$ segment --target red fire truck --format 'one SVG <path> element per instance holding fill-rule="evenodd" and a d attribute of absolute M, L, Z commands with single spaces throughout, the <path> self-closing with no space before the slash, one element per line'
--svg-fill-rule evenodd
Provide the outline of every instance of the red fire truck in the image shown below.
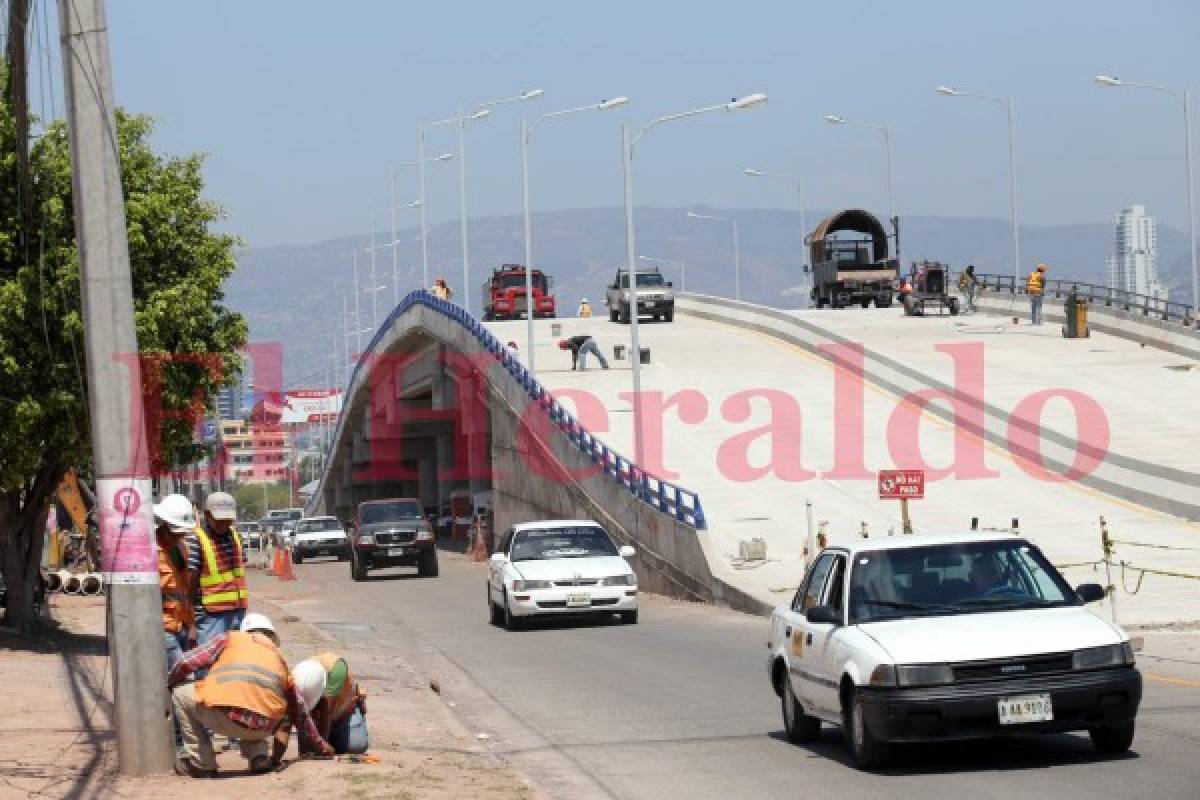
<path fill-rule="evenodd" d="M 501 320 L 525 318 L 527 311 L 525 266 L 515 264 L 505 264 L 495 269 L 482 288 L 482 304 L 485 320 Z M 553 281 L 535 268 L 532 272 L 533 310 L 536 318 L 554 318 L 556 314 L 555 298 L 551 293 Z"/>

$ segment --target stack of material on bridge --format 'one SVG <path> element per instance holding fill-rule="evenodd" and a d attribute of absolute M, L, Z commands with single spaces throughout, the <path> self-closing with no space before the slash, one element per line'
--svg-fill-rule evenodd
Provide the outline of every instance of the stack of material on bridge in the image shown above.
<path fill-rule="evenodd" d="M 1098 518 L 1106 516 L 1114 538 L 1157 547 L 1118 546 L 1117 557 L 1138 565 L 1200 574 L 1200 432 L 1195 413 L 1200 372 L 1170 369 L 1180 358 L 1100 333 L 1085 341 L 1064 341 L 1057 327 L 999 329 L 992 317 L 904 319 L 899 310 L 778 312 L 750 305 L 693 296 L 681 299 L 675 323 L 641 326 L 642 342 L 655 352 L 654 363 L 643 369 L 643 389 L 666 398 L 686 391 L 689 418 L 704 411 L 701 423 L 682 422 L 677 404 L 662 414 L 662 438 L 652 435 L 657 423 L 646 424 L 650 453 L 659 440 L 663 465 L 703 499 L 709 530 L 698 533 L 714 575 L 769 603 L 787 602 L 802 574 L 806 499 L 813 500 L 816 520 L 828 520 L 831 543 L 858 537 L 863 521 L 872 537 L 900 531 L 899 507 L 877 499 L 875 470 L 919 465 L 896 462 L 889 447 L 889 424 L 906 394 L 954 383 L 953 361 L 938 345 L 982 350 L 985 410 L 982 476 L 929 481 L 925 499 L 911 503 L 916 531 L 963 531 L 976 516 L 984 527 L 1008 527 L 1013 517 L 1056 563 L 1093 562 L 1101 557 Z M 1076 482 L 1032 478 L 1033 465 L 1013 457 L 1007 445 L 1011 412 L 1037 393 L 1059 388 L 1073 390 L 1102 408 L 1109 427 L 1107 455 L 1091 475 Z M 631 404 L 620 395 L 630 391 L 629 362 L 616 362 L 613 369 L 575 372 L 546 335 L 536 352 L 540 379 L 549 389 L 591 391 L 609 412 L 606 420 L 582 420 L 614 446 L 633 455 Z M 1200 600 L 1200 581 L 1150 577 L 1140 595 L 1121 598 L 1125 622 L 1163 622 L 1187 618 Z M 814 347 L 838 342 L 864 345 L 866 385 L 861 403 L 835 404 L 835 368 Z M 1076 419 L 1066 401 L 1050 399 L 1041 416 L 1046 463 L 1072 463 Z M 947 404 L 937 401 L 921 416 L 919 445 L 926 463 L 940 468 L 953 462 L 955 442 L 952 424 L 936 413 Z M 628 327 L 594 319 L 564 321 L 564 335 L 592 334 L 606 351 L 628 341 Z M 734 569 L 739 542 L 757 537 L 767 540 L 769 560 L 752 569 Z M 500 339 L 524 341 L 524 322 L 491 324 Z M 767 395 L 776 398 L 774 453 L 768 436 L 749 433 L 772 423 Z M 1090 566 L 1067 572 L 1075 583 L 1098 579 Z M 864 473 L 853 474 L 855 443 L 861 435 Z M 752 440 L 745 460 L 738 436 Z M 788 413 L 789 398 L 798 405 L 801 414 Z M 839 475 L 835 446 L 843 445 Z"/>

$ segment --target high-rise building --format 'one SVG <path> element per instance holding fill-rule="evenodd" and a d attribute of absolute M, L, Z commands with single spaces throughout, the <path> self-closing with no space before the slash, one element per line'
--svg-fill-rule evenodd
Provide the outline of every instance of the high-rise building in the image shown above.
<path fill-rule="evenodd" d="M 1157 243 L 1156 220 L 1145 213 L 1145 206 L 1133 205 L 1124 209 L 1114 217 L 1114 244 L 1113 255 L 1108 258 L 1108 274 L 1109 286 L 1115 289 L 1165 300 L 1168 292 L 1159 279 L 1157 265 Z"/>

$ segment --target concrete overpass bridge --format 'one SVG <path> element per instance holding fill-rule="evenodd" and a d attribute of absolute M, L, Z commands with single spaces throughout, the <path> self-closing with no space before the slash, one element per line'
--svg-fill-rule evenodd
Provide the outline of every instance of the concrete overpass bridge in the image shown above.
<path fill-rule="evenodd" d="M 876 497 L 876 470 L 923 466 L 930 477 L 926 499 L 912 503 L 916 530 L 966 529 L 976 517 L 982 527 L 1010 527 L 1013 520 L 1047 552 L 1077 582 L 1095 579 L 1101 516 L 1118 542 L 1118 558 L 1143 567 L 1200 575 L 1200 369 L 1195 368 L 1200 339 L 1190 326 L 1165 327 L 1125 312 L 1096 309 L 1099 332 L 1085 340 L 1062 340 L 1050 301 L 1047 326 L 1012 325 L 1024 304 L 1004 294 L 983 297 L 984 315 L 906 318 L 897 310 L 789 311 L 695 295 L 679 298 L 675 323 L 641 327 L 652 360 L 643 369 L 647 463 L 637 466 L 622 454 L 634 452 L 628 361 L 613 361 L 611 370 L 570 371 L 569 355 L 556 349 L 550 321 L 538 321 L 538 382 L 504 341 L 525 342 L 525 322 L 482 323 L 420 291 L 405 298 L 374 338 L 351 380 L 330 463 L 313 504 L 324 511 L 350 517 L 357 502 L 376 496 L 419 496 L 431 508 L 453 489 L 492 490 L 498 528 L 529 518 L 581 516 L 602 520 L 620 540 L 637 545 L 642 586 L 652 591 L 758 611 L 789 597 L 803 572 L 808 502 L 833 541 L 900 532 L 898 507 Z M 1125 621 L 1183 620 L 1200 597 L 1200 581 L 1151 575 L 1146 592 L 1120 600 Z M 628 340 L 627 327 L 596 318 L 558 320 L 563 336 L 590 333 L 606 352 Z M 756 538 L 766 541 L 767 560 L 740 560 L 739 543 Z"/>

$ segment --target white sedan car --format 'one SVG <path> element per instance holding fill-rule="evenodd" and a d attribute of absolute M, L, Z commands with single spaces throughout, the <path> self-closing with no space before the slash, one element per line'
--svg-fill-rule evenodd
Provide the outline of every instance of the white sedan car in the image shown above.
<path fill-rule="evenodd" d="M 1101 586 L 1087 583 L 1072 589 L 1035 546 L 1019 536 L 973 534 L 894 537 L 827 549 L 816 559 L 790 605 L 774 610 L 768 642 L 768 675 L 780 698 L 787 737 L 795 743 L 817 739 L 823 721 L 842 727 L 857 766 L 868 770 L 886 763 L 892 743 L 986 737 L 1005 734 L 1087 731 L 1101 753 L 1123 753 L 1132 743 L 1142 687 L 1129 638 L 1119 627 L 1089 612 L 1083 604 L 1104 598 Z"/>
<path fill-rule="evenodd" d="M 602 525 L 586 520 L 551 520 L 518 524 L 502 535 L 490 560 L 487 593 L 491 622 L 511 630 L 519 627 L 523 621 L 534 616 L 591 613 L 618 614 L 624 623 L 636 623 L 638 618 L 637 578 L 626 559 L 636 555 L 633 546 L 617 547 Z"/>

